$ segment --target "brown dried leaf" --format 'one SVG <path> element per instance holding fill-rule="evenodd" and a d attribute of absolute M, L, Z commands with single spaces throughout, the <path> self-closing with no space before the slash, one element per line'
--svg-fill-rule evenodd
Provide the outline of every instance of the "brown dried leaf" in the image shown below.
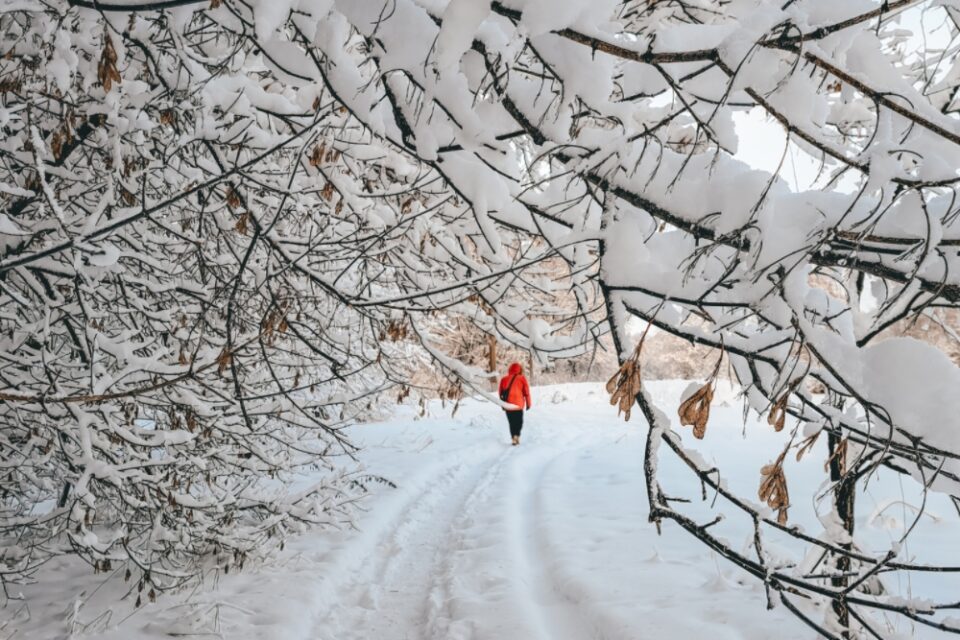
<path fill-rule="evenodd" d="M 229 188 L 227 192 L 226 201 L 228 205 L 232 208 L 239 208 L 242 203 L 241 198 L 237 191 L 233 188 Z"/>
<path fill-rule="evenodd" d="M 618 407 L 618 415 L 623 414 L 625 421 L 629 421 L 632 408 L 637 396 L 642 391 L 642 384 L 641 369 L 639 359 L 642 351 L 643 339 L 642 337 L 631 357 L 626 360 L 619 369 L 608 381 L 605 388 L 611 395 L 610 404 Z"/>
<path fill-rule="evenodd" d="M 838 464 L 840 474 L 842 475 L 846 472 L 847 464 L 847 452 L 848 438 L 843 438 L 837 445 L 832 455 L 828 458 L 824 464 L 824 472 L 828 471 L 831 462 L 836 459 Z"/>
<path fill-rule="evenodd" d="M 104 88 L 105 92 L 110 92 L 114 82 L 121 84 L 121 77 L 117 68 L 117 55 L 111 40 L 109 34 L 105 34 L 104 39 L 104 46 L 98 66 L 98 78 Z"/>
<path fill-rule="evenodd" d="M 403 321 L 391 320 L 387 325 L 385 330 L 381 331 L 380 340 L 387 340 L 395 342 L 405 339 L 408 335 L 408 329 L 406 325 Z"/>
<path fill-rule="evenodd" d="M 698 439 L 704 438 L 710 411 L 710 407 L 713 397 L 712 380 L 707 383 L 681 404 L 677 410 L 682 426 L 693 426 L 693 436 Z"/>
<path fill-rule="evenodd" d="M 798 445 L 798 450 L 796 456 L 796 460 L 799 462 L 802 458 L 813 446 L 819 437 L 821 432 L 819 431 L 806 439 Z"/>
<path fill-rule="evenodd" d="M 773 426 L 776 432 L 781 432 L 785 424 L 787 401 L 789 396 L 789 392 L 785 392 L 772 406 L 768 415 L 767 422 L 772 426 Z"/>
<path fill-rule="evenodd" d="M 51 138 L 50 147 L 55 161 L 60 159 L 63 146 L 66 141 L 66 137 L 64 134 L 62 129 L 57 129 Z"/>
<path fill-rule="evenodd" d="M 0 93 L 11 93 L 19 91 L 21 89 L 22 83 L 19 79 L 13 78 L 7 78 L 0 81 Z"/>
<path fill-rule="evenodd" d="M 224 348 L 221 352 L 216 361 L 218 365 L 218 374 L 222 375 L 226 368 L 230 365 L 231 359 L 231 355 L 228 349 Z"/>
<path fill-rule="evenodd" d="M 122 186 L 120 186 L 119 189 L 121 199 L 124 204 L 128 206 L 134 206 L 137 200 L 136 195 L 128 190 Z"/>
<path fill-rule="evenodd" d="M 323 162 L 325 151 L 325 146 L 322 142 L 320 145 L 314 147 L 309 157 L 309 162 L 311 166 L 315 167 L 319 167 Z"/>
<path fill-rule="evenodd" d="M 249 229 L 248 222 L 248 213 L 244 212 L 237 221 L 235 225 L 235 230 L 242 235 L 246 235 Z"/>
<path fill-rule="evenodd" d="M 626 366 L 626 362 L 607 382 L 605 388 L 608 394 L 614 394 L 619 385 L 618 380 L 622 373 L 624 369 L 622 368 Z"/>
<path fill-rule="evenodd" d="M 321 192 L 323 199 L 329 202 L 333 198 L 334 188 L 332 183 L 328 181 L 324 186 Z"/>
<path fill-rule="evenodd" d="M 619 370 L 608 382 L 606 386 L 607 390 L 611 395 L 610 404 L 618 406 L 618 415 L 623 414 L 626 421 L 630 419 L 631 409 L 637 395 L 640 391 L 642 386 L 639 363 L 632 358 L 624 363 Z"/>
<path fill-rule="evenodd" d="M 786 453 L 786 449 L 773 464 L 764 465 L 761 469 L 761 480 L 758 495 L 771 509 L 778 509 L 777 522 L 785 526 L 788 517 L 789 497 L 786 480 L 783 470 L 783 462 Z"/>

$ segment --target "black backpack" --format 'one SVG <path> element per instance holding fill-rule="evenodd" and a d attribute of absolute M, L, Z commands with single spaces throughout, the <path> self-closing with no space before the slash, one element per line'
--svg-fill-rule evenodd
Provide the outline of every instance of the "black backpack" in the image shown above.
<path fill-rule="evenodd" d="M 504 390 L 500 392 L 499 396 L 501 401 L 506 402 L 513 384 L 515 381 L 518 374 L 515 374 L 508 385 Z"/>

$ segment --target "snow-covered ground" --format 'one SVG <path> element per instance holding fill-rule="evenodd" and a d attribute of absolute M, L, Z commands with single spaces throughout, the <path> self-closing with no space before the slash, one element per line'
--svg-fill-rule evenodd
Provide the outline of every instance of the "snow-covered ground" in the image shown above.
<path fill-rule="evenodd" d="M 397 487 L 373 483 L 356 530 L 310 532 L 294 539 L 270 562 L 233 575 L 212 575 L 204 588 L 162 597 L 135 610 L 120 576 L 94 576 L 67 558 L 44 569 L 44 586 L 24 590 L 25 601 L 7 603 L 0 611 L 0 640 L 84 637 L 135 640 L 184 636 L 203 638 L 303 640 L 398 639 L 510 639 L 767 638 L 812 638 L 815 634 L 781 607 L 767 612 L 762 588 L 669 522 L 660 536 L 647 517 L 642 458 L 646 427 L 637 415 L 630 424 L 618 419 L 599 383 L 536 388 L 520 447 L 511 447 L 503 414 L 490 404 L 468 399 L 454 416 L 436 404 L 426 419 L 403 406 L 394 420 L 354 427 L 352 437 L 365 447 L 361 455 L 368 472 L 388 477 Z M 743 422 L 741 408 L 728 392 L 719 395 L 703 447 L 706 457 L 724 465 L 728 485 L 753 499 L 761 466 L 781 450 L 786 438 L 759 420 Z M 907 506 L 871 498 L 873 492 L 889 497 L 889 488 L 876 482 L 861 498 L 859 530 L 873 548 L 887 547 L 909 516 Z M 794 502 L 789 516 L 812 532 L 818 531 L 812 493 L 823 481 L 823 450 L 816 450 L 801 462 L 786 467 Z M 956 552 L 954 519 L 925 517 L 912 544 L 927 553 Z M 700 489 L 679 467 L 665 459 L 661 471 L 666 491 L 699 500 Z M 674 409 L 685 382 L 652 383 L 652 395 L 666 409 Z M 956 579 L 928 577 L 909 588 L 956 592 Z M 732 520 L 724 533 L 734 541 L 748 532 Z M 928 506 L 934 516 L 950 507 L 935 499 Z M 900 625 L 896 631 L 909 635 L 915 631 Z"/>

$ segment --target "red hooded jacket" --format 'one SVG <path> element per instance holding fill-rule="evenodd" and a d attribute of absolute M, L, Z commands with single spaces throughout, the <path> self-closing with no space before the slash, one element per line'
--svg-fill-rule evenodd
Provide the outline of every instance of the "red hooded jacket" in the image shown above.
<path fill-rule="evenodd" d="M 522 372 L 522 366 L 518 363 L 512 363 L 508 369 L 508 374 L 500 380 L 499 387 L 499 393 L 501 394 L 509 387 L 509 393 L 505 401 L 517 407 L 514 409 L 508 409 L 508 411 L 519 411 L 525 408 L 529 409 L 532 405 L 529 385 L 525 377 Z"/>

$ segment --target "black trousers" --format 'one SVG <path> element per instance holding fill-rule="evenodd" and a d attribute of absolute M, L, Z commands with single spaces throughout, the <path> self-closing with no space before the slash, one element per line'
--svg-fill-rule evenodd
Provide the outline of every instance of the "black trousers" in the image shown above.
<path fill-rule="evenodd" d="M 520 435 L 522 429 L 524 412 L 522 411 L 505 411 L 508 420 L 511 437 Z"/>

